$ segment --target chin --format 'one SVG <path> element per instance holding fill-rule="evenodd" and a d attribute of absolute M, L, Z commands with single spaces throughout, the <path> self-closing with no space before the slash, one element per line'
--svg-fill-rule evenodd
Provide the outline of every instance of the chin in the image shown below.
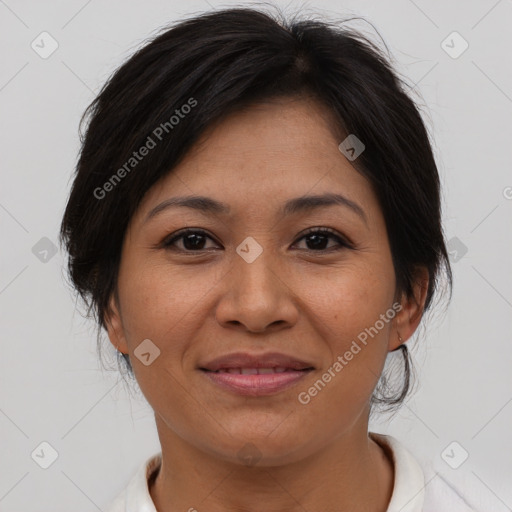
<path fill-rule="evenodd" d="M 219 452 L 219 443 L 213 447 L 216 456 L 232 463 L 247 466 L 266 467 L 279 466 L 296 462 L 306 457 L 310 454 L 308 450 L 308 443 L 296 438 L 288 431 L 276 432 L 280 429 L 278 428 L 273 432 L 270 430 L 255 434 L 252 428 L 249 433 L 244 434 L 234 435 L 226 439 L 226 443 L 223 448 Z"/>

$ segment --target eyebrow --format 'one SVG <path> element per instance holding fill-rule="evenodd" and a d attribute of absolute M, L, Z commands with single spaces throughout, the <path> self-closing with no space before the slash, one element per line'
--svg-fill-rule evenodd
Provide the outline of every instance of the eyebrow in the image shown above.
<path fill-rule="evenodd" d="M 359 216 L 367 225 L 367 218 L 363 209 L 355 202 L 340 194 L 327 193 L 319 195 L 306 195 L 288 200 L 279 211 L 279 216 L 283 217 L 299 213 L 309 212 L 322 207 L 327 207 L 335 205 L 341 205 L 351 210 Z M 149 212 L 144 221 L 145 223 L 163 211 L 173 207 L 184 207 L 193 209 L 206 215 L 209 214 L 226 215 L 230 213 L 231 209 L 229 205 L 205 196 L 186 196 L 169 198 L 156 206 Z"/>

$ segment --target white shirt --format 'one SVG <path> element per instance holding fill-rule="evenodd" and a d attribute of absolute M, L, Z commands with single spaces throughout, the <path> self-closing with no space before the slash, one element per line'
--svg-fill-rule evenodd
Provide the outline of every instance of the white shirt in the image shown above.
<path fill-rule="evenodd" d="M 409 451 L 392 436 L 370 433 L 371 437 L 380 444 L 388 447 L 392 454 L 395 474 L 392 496 L 386 512 L 479 512 L 468 504 L 457 490 L 437 473 L 427 466 L 423 469 Z M 159 467 L 161 462 L 161 452 L 153 455 L 140 466 L 125 489 L 121 492 L 111 504 L 106 512 L 157 512 L 149 492 L 148 480 Z"/>

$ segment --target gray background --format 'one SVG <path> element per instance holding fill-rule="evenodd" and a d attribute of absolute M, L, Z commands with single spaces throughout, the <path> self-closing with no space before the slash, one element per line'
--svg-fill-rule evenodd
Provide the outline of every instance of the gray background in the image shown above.
<path fill-rule="evenodd" d="M 115 368 L 104 370 L 97 359 L 93 322 L 84 320 L 63 279 L 64 254 L 52 254 L 79 147 L 77 131 L 80 115 L 113 70 L 160 27 L 184 15 L 245 2 L 186 1 L 0 1 L 0 36 L 2 63 L 0 69 L 1 177 L 0 200 L 1 249 L 0 302 L 2 332 L 0 366 L 0 511 L 101 511 L 124 486 L 140 463 L 159 449 L 152 412 L 142 396 L 130 398 Z M 448 481 L 465 486 L 468 499 L 490 503 L 492 511 L 512 510 L 512 379 L 511 375 L 512 251 L 511 223 L 512 211 L 512 66 L 512 0 L 467 1 L 326 1 L 277 3 L 290 13 L 301 7 L 327 18 L 361 15 L 376 26 L 394 56 L 396 69 L 407 78 L 433 137 L 443 184 L 444 223 L 452 254 L 455 277 L 454 298 L 447 313 L 434 315 L 413 352 L 418 375 L 418 391 L 392 420 L 382 417 L 371 429 L 397 436 L 416 456 L 430 460 Z M 57 51 L 43 59 L 30 45 L 34 40 L 40 53 L 51 49 L 51 40 L 39 35 L 46 30 L 58 44 Z M 41 443 L 48 442 L 59 456 L 46 470 L 39 466 L 52 450 Z M 457 470 L 447 464 L 441 454 L 458 461 L 464 450 L 470 455 Z M 368 23 L 351 23 L 377 41 L 377 36 Z M 464 46 L 451 32 L 457 31 L 469 45 L 465 52 L 453 58 Z M 112 360 L 112 348 L 105 338 L 105 357 Z"/>

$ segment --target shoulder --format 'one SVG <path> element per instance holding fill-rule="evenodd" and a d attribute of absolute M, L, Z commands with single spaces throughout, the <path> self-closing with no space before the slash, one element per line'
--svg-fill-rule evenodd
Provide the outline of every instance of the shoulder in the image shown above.
<path fill-rule="evenodd" d="M 392 497 L 387 512 L 454 512 L 480 512 L 469 500 L 467 483 L 460 478 L 455 482 L 451 481 L 440 471 L 435 469 L 430 461 L 424 461 L 415 457 L 405 446 L 392 436 L 370 433 L 371 437 L 385 449 L 392 458 L 395 472 L 395 479 Z"/>

